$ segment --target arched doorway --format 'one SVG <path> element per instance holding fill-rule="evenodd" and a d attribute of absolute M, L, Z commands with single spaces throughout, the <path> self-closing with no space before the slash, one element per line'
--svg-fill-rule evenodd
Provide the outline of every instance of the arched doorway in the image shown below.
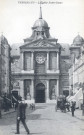
<path fill-rule="evenodd" d="M 41 83 L 39 83 L 38 85 L 37 83 L 36 89 L 36 93 L 35 102 L 38 103 L 44 103 L 45 101 L 45 85 Z"/>

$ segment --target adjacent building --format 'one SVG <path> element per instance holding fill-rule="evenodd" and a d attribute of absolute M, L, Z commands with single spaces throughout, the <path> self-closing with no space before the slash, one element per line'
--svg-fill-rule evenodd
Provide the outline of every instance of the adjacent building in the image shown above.
<path fill-rule="evenodd" d="M 7 39 L 2 35 L 0 38 L 0 95 L 3 95 L 5 93 L 9 94 L 10 92 L 10 79 L 11 81 L 10 76 L 10 70 L 11 72 L 10 67 L 10 45 L 8 43 Z"/>
<path fill-rule="evenodd" d="M 82 94 L 83 96 L 82 89 L 82 85 L 84 81 L 84 40 L 79 34 L 74 38 L 73 43 L 70 47 L 71 61 L 71 66 L 69 70 L 69 84 L 70 88 L 69 86 L 70 90 L 70 100 L 75 100 L 78 107 L 80 107 L 80 102 L 81 104 L 83 99 Z"/>

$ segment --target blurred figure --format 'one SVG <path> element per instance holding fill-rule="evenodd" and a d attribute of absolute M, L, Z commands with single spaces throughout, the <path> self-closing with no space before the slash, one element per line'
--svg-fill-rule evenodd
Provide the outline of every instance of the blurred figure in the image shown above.
<path fill-rule="evenodd" d="M 9 106 L 7 98 L 7 94 L 5 93 L 3 98 L 4 106 L 4 112 L 9 111 Z"/>
<path fill-rule="evenodd" d="M 2 97 L 0 95 L 0 118 L 2 118 L 1 109 L 2 111 Z"/>
<path fill-rule="evenodd" d="M 20 100 L 17 108 L 17 130 L 16 134 L 20 134 L 19 127 L 20 121 L 21 121 L 28 135 L 30 133 L 28 128 L 25 122 L 26 116 L 25 114 L 26 112 L 27 103 L 26 105 L 22 100 L 21 98 L 21 102 Z"/>
<path fill-rule="evenodd" d="M 66 108 L 68 111 L 69 113 L 70 109 L 70 103 L 68 101 L 66 104 Z"/>
<path fill-rule="evenodd" d="M 60 105 L 60 108 L 62 112 L 66 113 L 66 106 L 64 101 L 62 101 Z"/>
<path fill-rule="evenodd" d="M 71 104 L 71 108 L 72 116 L 74 116 L 75 106 L 75 104 L 72 100 Z"/>
<path fill-rule="evenodd" d="M 33 104 L 30 104 L 30 108 L 33 110 L 35 110 L 35 104 L 31 103 Z"/>

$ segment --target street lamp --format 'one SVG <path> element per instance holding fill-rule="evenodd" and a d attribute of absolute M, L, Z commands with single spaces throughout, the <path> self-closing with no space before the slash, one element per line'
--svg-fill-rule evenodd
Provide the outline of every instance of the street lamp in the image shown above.
<path fill-rule="evenodd" d="M 84 117 L 84 84 L 83 82 L 82 87 L 83 97 L 83 101 L 82 110 L 82 114 Z"/>

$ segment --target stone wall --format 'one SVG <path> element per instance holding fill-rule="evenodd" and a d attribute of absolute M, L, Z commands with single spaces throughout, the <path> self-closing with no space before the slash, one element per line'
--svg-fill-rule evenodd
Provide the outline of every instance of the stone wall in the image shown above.
<path fill-rule="evenodd" d="M 60 76 L 60 80 L 59 84 L 60 88 L 60 94 L 62 95 L 64 92 L 65 90 L 68 94 L 69 92 L 69 63 L 67 63 L 66 59 L 62 59 L 61 57 L 60 62 L 60 74 L 61 72 Z"/>
<path fill-rule="evenodd" d="M 28 70 L 26 71 L 31 70 L 31 53 L 29 52 L 25 52 L 24 55 L 24 70 Z"/>
<path fill-rule="evenodd" d="M 50 70 L 56 70 L 57 68 L 57 61 L 56 52 L 51 52 L 50 55 L 49 66 Z"/>
<path fill-rule="evenodd" d="M 55 99 L 56 95 L 56 83 L 57 83 L 55 79 L 51 79 L 53 80 L 50 80 L 49 87 L 49 95 L 50 99 Z"/>

